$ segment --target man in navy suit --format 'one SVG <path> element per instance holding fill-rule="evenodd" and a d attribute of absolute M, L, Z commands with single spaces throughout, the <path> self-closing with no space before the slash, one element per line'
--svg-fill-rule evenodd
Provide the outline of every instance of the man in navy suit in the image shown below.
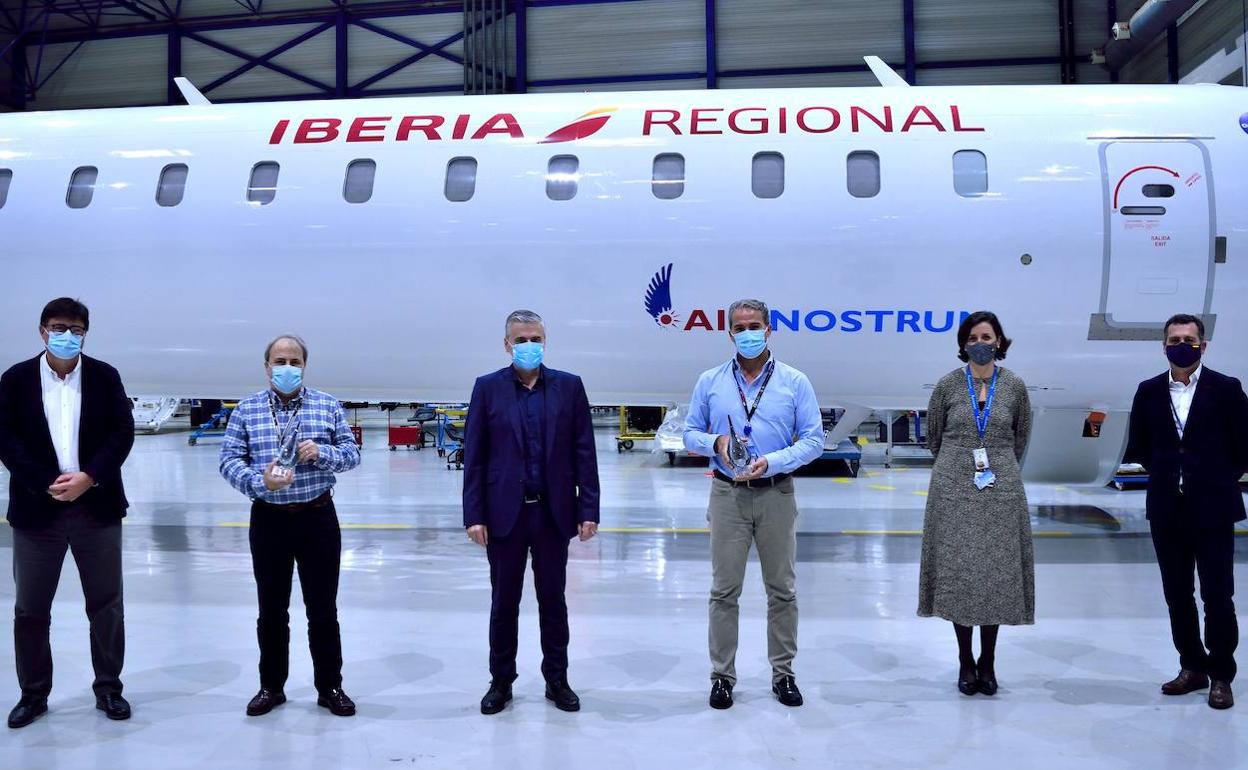
<path fill-rule="evenodd" d="M 1142 464 L 1148 471 L 1147 512 L 1170 616 L 1173 640 L 1180 656 L 1181 672 L 1161 688 L 1165 695 L 1182 695 L 1209 687 L 1208 704 L 1215 709 L 1233 707 L 1231 684 L 1237 668 L 1233 657 L 1239 637 L 1233 601 L 1234 525 L 1245 518 L 1245 506 L 1238 482 L 1248 466 L 1248 400 L 1238 380 L 1202 366 L 1201 357 L 1206 348 L 1204 321 L 1193 315 L 1176 315 L 1166 322 L 1163 343 L 1170 371 L 1140 383 L 1134 399 L 1125 461 Z M 1199 616 L 1194 599 L 1194 571 L 1198 573 L 1205 612 L 1205 639 L 1201 640 Z"/>
<path fill-rule="evenodd" d="M 0 377 L 0 460 L 10 473 L 7 517 L 12 529 L 15 591 L 14 652 L 21 698 L 8 717 L 9 728 L 23 728 L 45 713 L 54 673 L 50 639 L 51 609 L 67 552 L 71 552 L 77 565 L 89 621 L 96 707 L 112 720 L 130 719 L 132 709 L 122 694 L 121 674 L 125 648 L 121 522 L 128 506 L 122 479 L 122 467 L 134 443 L 132 406 L 116 369 L 81 352 L 89 327 L 88 307 L 73 298 L 59 298 L 47 304 L 40 317 L 40 331 L 45 351 L 13 366 Z"/>
<path fill-rule="evenodd" d="M 487 549 L 492 589 L 489 638 L 491 686 L 481 702 L 482 714 L 500 713 L 512 697 L 518 642 L 518 618 L 528 555 L 532 555 L 534 579 L 538 601 L 546 697 L 563 711 L 579 711 L 579 699 L 567 682 L 569 629 L 565 593 L 569 541 L 574 536 L 585 542 L 596 534 L 599 520 L 599 488 L 595 445 L 588 399 L 580 377 L 542 366 L 546 337 L 541 317 L 530 311 L 518 310 L 507 316 L 503 346 L 512 359 L 510 366 L 476 379 L 466 422 L 463 509 L 468 538 Z"/>

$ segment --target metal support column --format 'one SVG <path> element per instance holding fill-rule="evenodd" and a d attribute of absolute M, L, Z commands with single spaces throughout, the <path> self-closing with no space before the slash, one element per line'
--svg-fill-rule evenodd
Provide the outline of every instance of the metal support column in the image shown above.
<path fill-rule="evenodd" d="M 528 0 L 513 0 L 515 11 L 516 63 L 515 76 L 512 90 L 516 93 L 527 93 L 527 18 Z"/>
<path fill-rule="evenodd" d="M 180 92 L 173 79 L 182 75 L 182 36 L 180 30 L 175 27 L 167 34 L 167 92 L 166 99 L 168 104 L 173 105 L 181 103 L 182 99 Z"/>
<path fill-rule="evenodd" d="M 910 85 L 915 85 L 917 81 L 917 55 L 915 21 L 915 0 L 903 0 L 903 18 L 905 62 L 905 79 Z"/>
<path fill-rule="evenodd" d="M 705 49 L 706 71 L 706 89 L 714 89 L 718 87 L 717 49 L 716 28 L 716 0 L 705 0 Z"/>
<path fill-rule="evenodd" d="M 1179 56 L 1178 25 L 1176 21 L 1167 26 L 1166 32 L 1168 75 L 1168 82 L 1172 84 L 1178 84 L 1180 80 Z"/>
<path fill-rule="evenodd" d="M 345 6 L 340 3 L 335 21 L 335 98 L 347 98 L 349 94 L 349 84 L 348 73 L 349 57 L 348 44 L 349 22 Z"/>

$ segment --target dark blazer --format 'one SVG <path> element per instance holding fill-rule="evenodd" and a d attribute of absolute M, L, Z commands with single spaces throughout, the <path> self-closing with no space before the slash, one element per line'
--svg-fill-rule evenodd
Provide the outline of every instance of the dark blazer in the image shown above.
<path fill-rule="evenodd" d="M 514 370 L 510 366 L 476 379 L 466 420 L 463 499 L 464 527 L 485 524 L 491 536 L 505 537 L 515 525 L 523 503 L 525 470 L 521 422 Z M 600 494 L 594 437 L 587 395 L 580 377 L 543 366 L 541 375 L 544 381 L 546 418 L 546 484 L 549 507 L 558 527 L 570 537 L 575 535 L 581 522 L 598 522 Z"/>
<path fill-rule="evenodd" d="M 61 473 L 43 405 L 40 365 L 42 355 L 17 364 L 0 376 L 0 460 L 11 473 L 7 519 L 14 528 L 38 529 L 48 524 L 57 511 L 71 505 L 53 500 L 46 490 Z M 121 468 L 135 442 L 132 406 L 117 371 L 110 365 L 83 355 L 78 365 L 82 367 L 82 392 L 79 437 L 79 468 L 94 479 L 95 485 L 75 501 L 101 519 L 111 520 L 123 518 L 128 505 L 121 477 Z"/>
<path fill-rule="evenodd" d="M 1180 472 L 1188 511 L 1195 511 L 1200 524 L 1222 524 L 1245 519 L 1246 512 L 1238 481 L 1248 467 L 1248 402 L 1239 380 L 1206 368 L 1202 369 L 1194 394 L 1183 436 L 1180 440 L 1171 409 L 1168 372 L 1140 383 L 1135 396 L 1130 417 L 1128 443 L 1124 461 L 1142 465 L 1148 472 L 1147 515 L 1150 520 L 1164 519 L 1177 515 Z"/>

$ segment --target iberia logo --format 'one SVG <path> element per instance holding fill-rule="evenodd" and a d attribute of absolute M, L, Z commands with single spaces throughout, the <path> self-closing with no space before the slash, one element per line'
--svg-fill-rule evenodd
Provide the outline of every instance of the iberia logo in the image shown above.
<path fill-rule="evenodd" d="M 617 107 L 605 107 L 588 112 L 579 117 L 574 121 L 552 132 L 538 143 L 544 144 L 573 141 L 589 137 L 595 134 L 603 128 L 617 110 Z"/>

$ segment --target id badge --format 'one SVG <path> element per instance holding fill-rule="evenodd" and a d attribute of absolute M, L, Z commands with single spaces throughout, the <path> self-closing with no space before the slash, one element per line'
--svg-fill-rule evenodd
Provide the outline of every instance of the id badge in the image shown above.
<path fill-rule="evenodd" d="M 995 475 L 991 469 L 986 469 L 976 473 L 974 477 L 974 482 L 977 489 L 981 491 L 986 488 L 991 487 L 995 484 Z"/>
<path fill-rule="evenodd" d="M 974 450 L 973 451 L 974 462 L 976 471 L 983 471 L 989 469 L 989 463 L 988 454 L 986 448 L 979 448 Z"/>

